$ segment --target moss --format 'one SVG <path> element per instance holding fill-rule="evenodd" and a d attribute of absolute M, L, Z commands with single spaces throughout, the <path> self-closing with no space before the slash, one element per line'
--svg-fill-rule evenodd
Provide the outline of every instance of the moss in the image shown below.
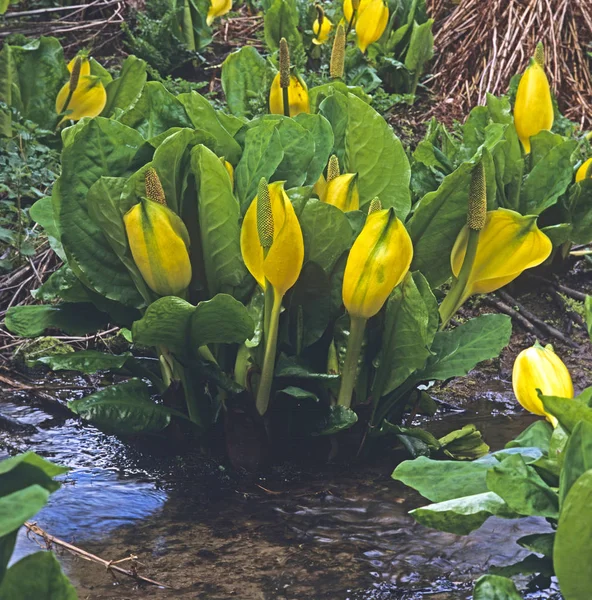
<path fill-rule="evenodd" d="M 53 354 L 66 354 L 75 352 L 73 347 L 51 336 L 46 336 L 28 340 L 21 346 L 17 350 L 13 356 L 13 360 L 20 364 L 25 364 L 34 361 L 38 358 Z"/>

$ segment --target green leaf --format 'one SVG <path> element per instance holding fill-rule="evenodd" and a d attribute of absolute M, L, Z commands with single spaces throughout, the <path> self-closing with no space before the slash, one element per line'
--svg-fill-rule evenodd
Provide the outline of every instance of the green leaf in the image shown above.
<path fill-rule="evenodd" d="M 523 183 L 520 199 L 519 212 L 525 215 L 537 215 L 556 203 L 558 199 L 566 190 L 573 178 L 573 170 L 571 157 L 577 146 L 577 142 L 572 139 L 554 147 L 542 158 L 538 162 L 530 172 Z"/>
<path fill-rule="evenodd" d="M 343 253 L 350 248 L 353 241 L 353 231 L 346 214 L 338 208 L 323 202 L 311 199 L 306 204 L 299 218 L 304 240 L 305 261 L 313 261 L 325 270 L 325 272 L 330 273 L 336 262 Z"/>
<path fill-rule="evenodd" d="M 63 572 L 57 559 L 51 551 L 33 553 L 25 557 L 8 569 L 0 587 L 0 600 L 29 600 L 33 599 L 62 600 L 77 600 L 78 596 L 75 589 Z"/>
<path fill-rule="evenodd" d="M 592 239 L 592 179 L 588 178 L 571 186 L 569 190 L 569 197 L 565 202 L 567 213 L 567 219 L 571 225 L 569 241 L 578 244 L 588 244 Z"/>
<path fill-rule="evenodd" d="M 486 474 L 492 465 L 490 460 L 466 462 L 435 460 L 425 457 L 420 457 L 414 460 L 402 462 L 394 471 L 392 475 L 393 479 L 400 481 L 416 490 L 423 496 L 432 502 L 442 502 L 465 496 L 487 493 Z"/>
<path fill-rule="evenodd" d="M 173 127 L 191 127 L 192 124 L 181 102 L 159 82 L 151 81 L 146 83 L 139 98 L 135 104 L 122 113 L 118 119 L 122 123 L 138 131 L 145 139 L 149 139 Z"/>
<path fill-rule="evenodd" d="M 587 327 L 589 336 L 592 342 L 592 296 L 587 295 L 585 301 L 585 310 Z"/>
<path fill-rule="evenodd" d="M 8 495 L 33 485 L 38 485 L 45 489 L 50 493 L 55 491 L 60 487 L 59 483 L 53 480 L 54 476 L 68 472 L 68 468 L 56 465 L 44 459 L 33 452 L 27 452 L 16 456 L 6 459 L 0 463 L 0 496 Z"/>
<path fill-rule="evenodd" d="M 315 431 L 311 434 L 319 436 L 335 434 L 340 431 L 351 428 L 358 420 L 358 415 L 351 409 L 340 405 L 330 406 L 328 415 L 323 418 L 320 422 L 316 424 Z"/>
<path fill-rule="evenodd" d="M 476 581 L 473 594 L 473 600 L 523 600 L 521 596 L 512 580 L 508 578 L 495 575 L 484 575 Z"/>
<path fill-rule="evenodd" d="M 431 348 L 433 356 L 429 358 L 424 370 L 415 376 L 419 380 L 442 380 L 465 375 L 479 363 L 485 360 L 497 357 L 502 349 L 508 345 L 512 330 L 510 318 L 504 315 L 492 314 L 485 314 L 470 320 L 453 329 L 437 333 Z"/>
<path fill-rule="evenodd" d="M 318 113 L 320 105 L 324 99 L 335 94 L 340 94 L 346 97 L 351 93 L 370 105 L 372 97 L 366 93 L 362 87 L 358 86 L 349 86 L 341 81 L 333 80 L 327 83 L 319 85 L 309 89 L 309 99 L 312 113 Z"/>
<path fill-rule="evenodd" d="M 430 19 L 421 25 L 414 21 L 409 46 L 405 58 L 405 66 L 409 71 L 414 73 L 414 85 L 410 91 L 414 94 L 419 76 L 425 71 L 425 64 L 433 57 L 433 49 L 434 39 L 432 31 L 434 20 Z"/>
<path fill-rule="evenodd" d="M 573 484 L 563 504 L 556 533 L 553 556 L 555 571 L 563 597 L 567 600 L 585 600 L 589 597 L 592 586 L 592 571 L 589 566 L 592 562 L 592 509 L 592 470 L 588 470 Z"/>
<path fill-rule="evenodd" d="M 128 269 L 113 250 L 102 230 L 90 217 L 87 195 L 93 184 L 103 177 L 120 177 L 126 175 L 135 154 L 143 141 L 138 133 L 115 120 L 98 117 L 87 122 L 62 153 L 62 175 L 53 188 L 54 215 L 60 231 L 62 244 L 67 255 L 69 265 L 75 274 L 82 282 L 100 295 L 128 306 L 138 307 L 144 304 Z"/>
<path fill-rule="evenodd" d="M 199 303 L 195 309 L 190 322 L 190 333 L 191 343 L 194 349 L 212 343 L 235 343 L 239 344 L 252 337 L 254 333 L 254 323 L 245 306 L 228 294 L 219 294 L 210 300 Z"/>
<path fill-rule="evenodd" d="M 437 304 L 432 303 L 428 306 L 416 284 L 412 274 L 408 273 L 403 282 L 394 289 L 387 302 L 381 349 L 379 355 L 380 362 L 376 375 L 374 393 L 383 396 L 394 390 L 400 385 L 415 371 L 424 367 L 431 354 L 429 349 L 433 340 L 435 331 L 429 330 L 430 318 L 429 310 L 437 310 Z"/>
<path fill-rule="evenodd" d="M 555 533 L 532 534 L 516 540 L 518 544 L 527 549 L 538 554 L 541 554 L 546 557 L 552 557 L 555 537 Z"/>
<path fill-rule="evenodd" d="M 0 497 L 0 538 L 16 530 L 26 521 L 31 518 L 45 506 L 50 494 L 48 490 L 40 485 L 34 484 L 9 494 Z"/>
<path fill-rule="evenodd" d="M 539 447 L 545 454 L 549 453 L 549 448 L 553 429 L 549 422 L 541 420 L 538 420 L 530 425 L 513 440 L 507 443 L 505 447 L 507 448 L 532 447 Z"/>
<path fill-rule="evenodd" d="M 195 91 L 178 95 L 178 99 L 184 107 L 194 127 L 207 132 L 212 135 L 215 140 L 215 145 L 213 149 L 218 156 L 222 156 L 232 164 L 236 164 L 240 158 L 242 151 L 241 147 L 231 134 L 226 129 L 220 121 L 217 112 L 208 100 Z"/>
<path fill-rule="evenodd" d="M 235 171 L 235 184 L 236 194 L 239 200 L 243 215 L 257 193 L 257 187 L 262 176 L 269 180 L 282 161 L 284 153 L 276 122 L 268 120 L 262 120 L 259 125 L 248 130 L 245 137 L 244 151 Z"/>
<path fill-rule="evenodd" d="M 339 379 L 339 374 L 321 373 L 315 372 L 314 370 L 304 364 L 300 363 L 295 357 L 289 357 L 281 353 L 276 362 L 275 377 L 294 378 L 308 380 L 335 380 Z"/>
<path fill-rule="evenodd" d="M 100 429 L 113 434 L 128 435 L 155 433 L 160 431 L 167 427 L 170 422 L 172 414 L 180 414 L 151 400 L 148 386 L 141 379 L 131 379 L 124 382 L 104 388 L 80 399 L 69 402 L 68 407 L 83 419 L 92 423 Z"/>
<path fill-rule="evenodd" d="M 273 0 L 269 9 L 265 11 L 264 20 L 264 27 L 265 41 L 270 50 L 275 50 L 279 48 L 280 39 L 283 37 L 287 40 L 291 55 L 292 63 L 298 63 L 297 56 L 300 51 L 301 53 L 302 39 L 299 29 L 299 18 L 298 11 L 295 0 Z"/>
<path fill-rule="evenodd" d="M 585 421 L 592 424 L 592 408 L 583 403 L 576 400 L 556 397 L 552 396 L 541 396 L 545 411 L 551 414 L 557 418 L 560 424 L 568 433 L 572 433 L 579 421 Z"/>
<path fill-rule="evenodd" d="M 346 98 L 339 93 L 325 99 L 321 104 L 319 111 L 332 124 L 335 140 L 335 151 L 339 158 L 342 172 L 357 173 L 360 198 L 360 207 L 363 211 L 374 197 L 379 197 L 384 208 L 394 207 L 398 218 L 404 221 L 411 207 L 409 185 L 411 172 L 406 154 L 400 141 L 383 117 L 364 101 L 350 93 Z"/>
<path fill-rule="evenodd" d="M 10 108 L 19 106 L 20 102 L 20 94 L 17 69 L 13 50 L 11 45 L 5 43 L 3 47 L 0 51 L 0 101 L 7 105 L 7 109 L 0 109 L 0 135 L 9 138 L 13 136 L 11 123 L 12 119 Z"/>
<path fill-rule="evenodd" d="M 328 162 L 334 141 L 331 125 L 322 115 L 314 114 L 300 113 L 293 120 L 311 133 L 314 144 L 314 154 L 308 168 L 304 185 L 314 185 L 322 174 Z"/>
<path fill-rule="evenodd" d="M 209 295 L 212 296 L 220 292 L 232 293 L 235 288 L 239 287 L 248 276 L 241 254 L 240 243 L 240 207 L 232 191 L 232 187 L 227 171 L 218 157 L 204 146 L 198 146 L 191 151 L 191 169 L 196 179 L 197 197 L 197 211 L 201 246 Z"/>
<path fill-rule="evenodd" d="M 48 239 L 49 245 L 62 261 L 66 261 L 66 257 L 60 239 L 59 230 L 54 218 L 53 206 L 51 197 L 43 197 L 32 205 L 29 212 L 30 217 L 43 228 Z"/>
<path fill-rule="evenodd" d="M 157 300 L 150 305 L 141 319 L 133 323 L 132 330 L 133 341 L 137 344 L 148 346 L 164 346 L 174 353 L 183 354 L 188 353 L 188 335 L 190 320 L 195 308 L 192 304 L 180 298 L 173 296 L 167 296 Z"/>
<path fill-rule="evenodd" d="M 132 106 L 137 100 L 141 94 L 147 79 L 146 70 L 146 62 L 130 54 L 123 62 L 119 76 L 106 85 L 107 101 L 101 115 L 107 117 L 114 116 L 119 109 L 124 111 Z"/>
<path fill-rule="evenodd" d="M 34 360 L 34 365 L 43 365 L 53 371 L 58 371 L 62 370 L 71 371 L 76 371 L 88 374 L 93 374 L 99 371 L 116 370 L 122 369 L 132 356 L 131 352 L 126 352 L 120 355 L 107 354 L 96 350 L 85 350 L 64 354 L 58 354 L 40 357 Z"/>
<path fill-rule="evenodd" d="M 48 329 L 56 329 L 71 335 L 84 335 L 99 330 L 107 324 L 107 315 L 97 310 L 94 305 L 87 303 L 64 303 L 53 305 L 33 305 L 12 307 L 8 310 L 5 320 L 6 329 L 21 337 L 36 337 L 41 335 Z"/>
<path fill-rule="evenodd" d="M 252 117 L 259 107 L 266 107 L 270 87 L 276 72 L 275 68 L 259 54 L 255 47 L 245 46 L 239 50 L 228 55 L 224 61 L 222 68 L 221 79 L 222 86 L 230 112 L 234 115 L 240 117 Z"/>
<path fill-rule="evenodd" d="M 519 455 L 512 455 L 507 457 L 497 466 L 493 466 L 487 475 L 487 485 L 489 490 L 499 495 L 514 512 L 526 516 L 539 516 L 551 518 L 557 518 L 559 513 L 559 503 L 557 494 L 544 482 L 533 467 L 526 465 L 523 457 Z"/>
<path fill-rule="evenodd" d="M 413 510 L 409 513 L 419 522 L 425 526 L 460 535 L 466 535 L 478 528 L 491 516 L 495 516 L 503 518 L 518 518 L 498 495 L 492 492 L 486 492 L 469 496 L 453 499 Z"/>
<path fill-rule="evenodd" d="M 72 303 L 85 302 L 91 302 L 91 296 L 88 291 L 67 265 L 64 265 L 51 274 L 49 278 L 37 289 L 31 291 L 31 295 L 39 302 L 48 302 L 59 299 Z"/>
<path fill-rule="evenodd" d="M 585 472 L 592 469 L 592 422 L 580 421 L 574 428 L 570 436 L 566 447 L 563 453 L 563 467 L 560 475 L 559 498 L 560 505 L 562 506 L 569 491 L 577 479 Z"/>

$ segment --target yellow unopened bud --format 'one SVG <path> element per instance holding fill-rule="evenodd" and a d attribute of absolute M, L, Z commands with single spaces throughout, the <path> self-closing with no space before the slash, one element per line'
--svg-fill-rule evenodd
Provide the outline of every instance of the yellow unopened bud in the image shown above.
<path fill-rule="evenodd" d="M 592 158 L 589 158 L 579 167 L 576 173 L 575 180 L 576 182 L 580 182 L 585 179 L 592 178 Z"/>
<path fill-rule="evenodd" d="M 484 167 L 481 160 L 473 169 L 469 193 L 469 198 L 467 220 L 467 224 L 470 229 L 480 231 L 485 225 L 487 209 L 486 181 Z"/>
<path fill-rule="evenodd" d="M 377 314 L 395 287 L 403 280 L 409 269 L 413 254 L 413 249 L 411 239 L 403 224 L 395 215 L 393 207 L 368 214 L 364 227 L 351 248 L 346 265 L 343 284 L 343 302 L 351 317 L 367 319 Z"/>
<path fill-rule="evenodd" d="M 327 170 L 327 176 L 326 181 L 329 182 L 334 179 L 340 176 L 340 170 L 338 158 L 336 155 L 332 155 L 329 160 Z"/>
<path fill-rule="evenodd" d="M 290 88 L 290 57 L 288 44 L 286 39 L 282 37 L 280 41 L 279 48 L 279 62 L 280 84 L 281 88 Z"/>
<path fill-rule="evenodd" d="M 530 139 L 541 131 L 551 129 L 554 121 L 554 113 L 550 86 L 544 68 L 544 52 L 542 44 L 538 44 L 535 56 L 519 81 L 514 109 L 514 120 L 517 133 L 526 153 L 530 153 Z"/>
<path fill-rule="evenodd" d="M 167 206 L 164 190 L 157 173 L 154 168 L 149 168 L 145 173 L 145 181 L 146 197 L 151 200 L 163 205 Z"/>
<path fill-rule="evenodd" d="M 267 182 L 265 178 L 261 178 L 258 186 L 257 215 L 257 228 L 260 244 L 264 250 L 264 252 L 270 248 L 273 242 L 274 234 L 274 224 L 269 191 Z"/>
<path fill-rule="evenodd" d="M 574 392 L 572 380 L 568 369 L 550 345 L 543 347 L 536 342 L 533 347 L 524 350 L 519 354 L 514 363 L 512 377 L 513 390 L 518 401 L 525 409 L 534 414 L 544 416 L 556 427 L 557 421 L 555 417 L 545 412 L 543 404 L 538 394 L 537 389 L 545 396 L 554 396 L 564 398 L 573 398 Z"/>
<path fill-rule="evenodd" d="M 124 215 L 124 223 L 129 244 L 134 261 L 146 283 L 154 292 L 162 296 L 183 295 L 191 280 L 192 270 L 188 251 L 189 245 L 189 236 L 183 221 L 176 214 L 163 204 L 144 198 Z"/>
<path fill-rule="evenodd" d="M 330 77 L 336 79 L 343 79 L 344 75 L 345 56 L 346 34 L 343 24 L 340 23 L 337 28 L 332 49 L 330 64 Z"/>
<path fill-rule="evenodd" d="M 382 210 L 382 206 L 381 202 L 378 197 L 375 197 L 370 203 L 368 211 L 368 215 L 372 214 L 381 210 Z"/>
<path fill-rule="evenodd" d="M 328 181 L 322 200 L 339 208 L 344 212 L 359 210 L 359 194 L 357 182 L 358 177 L 357 174 L 346 173 Z"/>

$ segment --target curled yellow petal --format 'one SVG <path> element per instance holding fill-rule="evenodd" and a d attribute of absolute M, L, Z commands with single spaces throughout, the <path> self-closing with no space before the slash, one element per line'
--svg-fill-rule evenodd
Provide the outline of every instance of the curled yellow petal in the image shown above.
<path fill-rule="evenodd" d="M 303 113 L 310 113 L 310 107 L 308 91 L 306 84 L 301 78 L 295 75 L 290 75 L 290 84 L 288 90 L 288 97 L 290 108 L 290 116 L 294 117 L 298 114 Z M 270 91 L 269 102 L 271 114 L 284 114 L 282 90 L 280 86 L 280 73 L 278 72 L 273 81 Z"/>
<path fill-rule="evenodd" d="M 579 167 L 576 173 L 575 181 L 580 182 L 587 178 L 592 178 L 592 158 L 589 158 Z"/>
<path fill-rule="evenodd" d="M 212 24 L 215 19 L 224 15 L 228 13 L 232 8 L 232 0 L 210 0 L 210 7 L 208 10 L 206 21 L 208 26 Z"/>
<path fill-rule="evenodd" d="M 357 174 L 346 173 L 338 176 L 327 183 L 324 191 L 322 200 L 339 208 L 344 212 L 359 210 L 359 194 L 357 181 L 358 177 Z"/>
<path fill-rule="evenodd" d="M 273 241 L 265 258 L 257 227 L 257 204 L 258 196 L 254 198 L 245 215 L 241 230 L 241 251 L 246 267 L 262 288 L 265 289 L 267 279 L 279 295 L 283 296 L 296 282 L 300 273 L 304 259 L 304 243 L 301 229 L 293 207 L 283 188 L 283 182 L 275 182 L 268 185 L 273 219 Z"/>
<path fill-rule="evenodd" d="M 173 295 L 181 295 L 191 282 L 192 270 L 188 251 L 189 245 L 189 236 L 183 221 L 172 211 L 164 205 L 144 198 L 124 215 L 124 222 L 128 240 L 134 261 L 146 283 L 154 292 L 162 296 Z"/>
<path fill-rule="evenodd" d="M 333 27 L 333 24 L 325 15 L 321 24 L 320 25 L 318 17 L 313 23 L 312 29 L 315 37 L 313 37 L 312 42 L 317 45 L 321 45 L 325 43 L 328 39 L 331 31 Z"/>
<path fill-rule="evenodd" d="M 67 112 L 61 121 L 72 120 L 77 121 L 84 117 L 94 117 L 99 115 L 105 106 L 107 99 L 107 95 L 104 87 L 100 80 L 93 76 L 88 75 L 80 77 L 79 82 L 69 100 L 70 92 L 70 82 L 66 83 L 59 92 L 56 99 L 56 113 Z"/>
<path fill-rule="evenodd" d="M 547 259 L 552 250 L 552 244 L 548 237 L 537 228 L 535 216 L 523 216 L 516 212 L 504 209 L 487 212 L 485 226 L 480 233 L 474 264 L 468 280 L 464 299 L 474 294 L 488 293 L 500 288 L 516 278 L 526 269 L 539 265 Z M 451 264 L 454 275 L 458 277 L 465 255 L 469 233 L 467 225 L 461 231 L 454 245 L 451 256 Z"/>
<path fill-rule="evenodd" d="M 370 0 L 364 7 L 360 6 L 359 13 L 356 22 L 356 33 L 358 46 L 363 53 L 369 45 L 379 40 L 387 27 L 389 16 L 389 10 L 382 0 Z"/>
<path fill-rule="evenodd" d="M 405 276 L 409 269 L 413 255 L 413 249 L 410 237 L 402 222 L 395 215 L 394 210 L 390 208 L 374 212 L 368 215 L 364 227 L 351 248 L 346 265 L 343 284 L 343 303 L 351 316 L 367 319 L 379 312 L 389 295 Z"/>
<path fill-rule="evenodd" d="M 554 114 L 550 86 L 543 66 L 533 59 L 519 82 L 514 109 L 514 119 L 516 130 L 526 153 L 530 153 L 530 138 L 543 130 L 550 130 L 554 121 Z"/>
<path fill-rule="evenodd" d="M 513 390 L 518 401 L 526 410 L 534 414 L 546 417 L 554 427 L 558 424 L 556 418 L 546 412 L 536 390 L 540 390 L 544 396 L 555 396 L 563 398 L 573 398 L 574 394 L 573 384 L 569 371 L 560 358 L 556 355 L 551 346 L 542 347 L 538 343 L 533 346 L 520 352 L 514 363 L 512 377 Z"/>

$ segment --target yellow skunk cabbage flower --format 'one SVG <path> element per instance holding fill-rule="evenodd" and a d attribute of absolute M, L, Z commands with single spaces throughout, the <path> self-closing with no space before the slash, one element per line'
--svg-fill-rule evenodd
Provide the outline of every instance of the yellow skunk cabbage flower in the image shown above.
<path fill-rule="evenodd" d="M 293 117 L 301 113 L 310 113 L 310 107 L 308 89 L 305 82 L 299 76 L 291 74 L 290 77 L 290 84 L 288 88 L 288 95 L 290 112 L 290 116 Z M 282 89 L 280 85 L 280 74 L 278 71 L 272 83 L 269 99 L 270 114 L 284 114 L 283 103 Z"/>
<path fill-rule="evenodd" d="M 215 19 L 224 15 L 228 13 L 232 8 L 232 0 L 210 0 L 210 7 L 208 10 L 206 21 L 208 26 L 212 24 Z"/>
<path fill-rule="evenodd" d="M 265 258 L 263 248 L 260 242 L 257 224 L 257 213 L 258 195 L 254 198 L 245 215 L 242 226 L 240 242 L 242 255 L 247 268 L 263 289 L 266 288 L 266 279 L 281 296 L 296 283 L 302 267 L 304 258 L 304 245 L 302 232 L 293 207 L 283 188 L 283 182 L 275 182 L 268 185 L 273 220 L 273 238 Z"/>
<path fill-rule="evenodd" d="M 344 0 L 343 5 L 343 12 L 345 20 L 348 24 L 351 22 L 353 16 L 354 8 L 352 0 Z M 364 9 L 372 0 L 358 0 L 360 1 L 355 3 L 359 4 L 356 10 L 357 15 L 361 14 Z"/>
<path fill-rule="evenodd" d="M 516 278 L 525 270 L 536 266 L 544 262 L 552 252 L 552 242 L 536 225 L 537 216 L 523 216 L 516 212 L 502 208 L 487 212 L 485 225 L 480 234 L 474 262 L 461 303 L 474 294 L 484 294 L 492 292 L 504 286 Z M 465 226 L 458 235 L 451 254 L 451 264 L 454 275 L 458 278 L 465 254 L 469 232 L 469 227 Z"/>
<path fill-rule="evenodd" d="M 165 205 L 153 200 L 143 198 L 140 203 L 132 207 L 123 217 L 128 240 L 134 261 L 146 283 L 153 291 L 161 296 L 183 295 L 191 280 L 192 270 L 188 250 L 190 244 L 187 230 L 182 220 Z"/>
<path fill-rule="evenodd" d="M 580 182 L 587 178 L 592 178 L 592 158 L 589 158 L 580 166 L 576 173 L 575 181 Z"/>
<path fill-rule="evenodd" d="M 555 396 L 563 398 L 574 398 L 574 391 L 571 377 L 567 368 L 560 358 L 556 355 L 551 345 L 544 347 L 537 342 L 534 346 L 524 350 L 518 355 L 514 363 L 512 377 L 513 390 L 518 401 L 526 410 L 536 415 L 545 416 L 551 423 L 553 427 L 557 427 L 557 418 L 545 412 L 542 402 L 538 395 L 537 390 L 546 396 Z"/>
<path fill-rule="evenodd" d="M 60 90 L 56 98 L 55 110 L 57 114 L 66 113 L 60 122 L 71 120 L 77 121 L 84 117 L 94 117 L 99 115 L 105 106 L 107 99 L 107 95 L 103 84 L 97 77 L 90 75 L 90 63 L 87 56 L 78 56 L 71 60 L 67 67 L 70 72 L 70 79 Z"/>
<path fill-rule="evenodd" d="M 358 175 L 356 174 L 346 173 L 328 181 L 324 190 L 322 200 L 339 208 L 344 212 L 359 210 L 359 194 L 357 181 Z"/>
<path fill-rule="evenodd" d="M 410 236 L 401 221 L 395 215 L 393 208 L 375 211 L 368 215 L 364 227 L 351 248 L 346 265 L 343 284 L 343 302 L 350 316 L 368 319 L 377 314 L 394 288 L 399 284 L 408 272 L 413 256 L 413 248 Z"/>
<path fill-rule="evenodd" d="M 316 5 L 317 17 L 313 23 L 312 30 L 314 34 L 312 41 L 315 45 L 321 45 L 326 42 L 333 27 L 333 24 L 324 13 L 323 9 L 320 5 Z"/>
<path fill-rule="evenodd" d="M 554 114 L 550 86 L 544 68 L 544 53 L 543 46 L 539 43 L 534 56 L 519 82 L 514 109 L 514 118 L 516 130 L 526 153 L 530 153 L 530 138 L 543 130 L 550 130 L 554 121 Z"/>
<path fill-rule="evenodd" d="M 382 0 L 370 0 L 363 8 L 361 4 L 355 26 L 359 49 L 364 53 L 369 45 L 379 40 L 387 26 L 389 18 L 389 10 Z"/>

